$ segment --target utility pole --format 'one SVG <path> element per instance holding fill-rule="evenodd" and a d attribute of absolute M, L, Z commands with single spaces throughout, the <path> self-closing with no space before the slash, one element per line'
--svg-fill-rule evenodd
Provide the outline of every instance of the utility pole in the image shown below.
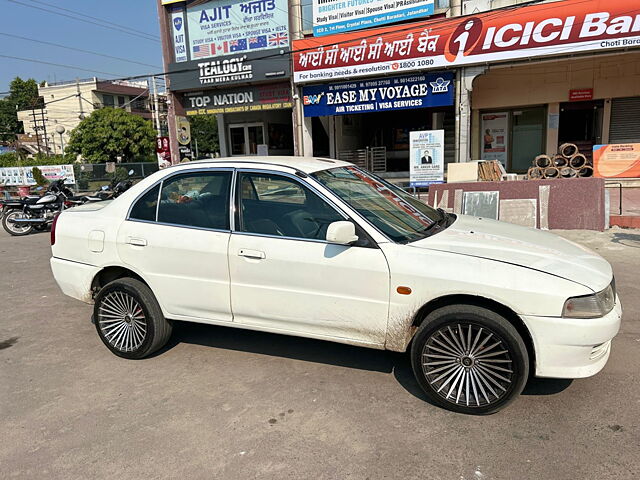
<path fill-rule="evenodd" d="M 151 82 L 152 80 L 153 110 L 153 115 L 154 125 L 156 129 L 158 138 L 161 136 L 161 129 L 159 113 L 159 105 L 157 88 L 156 81 L 156 77 L 152 75 Z"/>
<path fill-rule="evenodd" d="M 39 154 L 43 153 L 41 152 L 40 137 L 38 131 L 39 130 L 36 119 L 35 104 L 35 102 L 32 106 L 32 119 L 33 125 L 36 135 L 37 144 L 38 150 L 38 154 Z"/>
<path fill-rule="evenodd" d="M 81 96 L 80 85 L 79 78 L 76 78 L 76 87 L 79 106 L 80 115 L 79 116 L 80 120 L 83 120 L 85 116 L 84 115 L 83 104 Z"/>
<path fill-rule="evenodd" d="M 49 145 L 46 127 L 46 121 L 45 117 L 44 102 L 40 113 L 41 115 L 42 129 L 44 137 L 45 147 L 46 150 L 45 153 L 48 157 L 50 154 Z"/>

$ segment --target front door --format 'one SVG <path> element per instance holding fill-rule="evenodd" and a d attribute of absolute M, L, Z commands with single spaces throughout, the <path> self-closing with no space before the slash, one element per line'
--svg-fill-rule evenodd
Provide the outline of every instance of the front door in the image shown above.
<path fill-rule="evenodd" d="M 345 216 L 319 194 L 293 177 L 276 173 L 242 171 L 238 173 L 236 226 L 229 243 L 229 263 L 231 283 L 231 304 L 235 322 L 267 329 L 325 338 L 354 340 L 363 343 L 382 346 L 385 340 L 389 297 L 389 271 L 385 257 L 378 247 L 364 238 L 354 246 L 331 245 L 325 241 L 327 227 L 332 221 L 345 220 Z"/>
<path fill-rule="evenodd" d="M 151 189 L 134 204 L 127 219 L 123 223 L 118 231 L 117 246 L 120 258 L 136 272 L 141 272 L 165 311 L 171 318 L 200 320 L 231 321 L 227 251 L 230 236 L 229 215 L 229 195 L 232 171 L 210 170 L 204 171 L 193 171 L 171 176 Z"/>
<path fill-rule="evenodd" d="M 258 145 L 265 143 L 264 136 L 264 127 L 262 123 L 251 123 L 247 124 L 233 124 L 229 126 L 229 135 L 231 156 L 257 155 L 258 151 Z"/>

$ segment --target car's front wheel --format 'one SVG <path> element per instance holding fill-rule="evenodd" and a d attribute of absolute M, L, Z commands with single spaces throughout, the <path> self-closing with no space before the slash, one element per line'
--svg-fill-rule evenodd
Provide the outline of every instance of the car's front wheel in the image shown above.
<path fill-rule="evenodd" d="M 502 316 L 488 309 L 471 305 L 453 305 L 440 308 L 427 315 L 414 337 L 411 351 L 412 367 L 417 380 L 431 402 L 453 411 L 469 414 L 488 414 L 496 412 L 514 400 L 522 391 L 526 383 L 529 370 L 529 361 L 526 347 L 516 328 Z"/>
<path fill-rule="evenodd" d="M 131 278 L 122 278 L 110 282 L 101 289 L 95 298 L 94 317 L 97 331 L 104 344 L 115 354 L 121 357 L 131 359 L 139 359 L 148 356 L 165 345 L 171 335 L 172 327 L 171 323 L 164 318 L 162 311 L 155 297 L 149 287 L 139 280 Z"/>

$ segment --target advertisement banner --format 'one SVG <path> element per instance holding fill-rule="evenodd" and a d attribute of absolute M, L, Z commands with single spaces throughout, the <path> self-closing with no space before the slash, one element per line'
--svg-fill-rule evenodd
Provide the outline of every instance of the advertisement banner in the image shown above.
<path fill-rule="evenodd" d="M 434 13 L 434 0 L 360 0 L 356 2 L 340 0 L 313 0 L 313 36 L 320 36 L 368 28 L 386 24 L 400 22 L 430 15 Z"/>
<path fill-rule="evenodd" d="M 316 85 L 303 88 L 303 94 L 304 116 L 311 117 L 418 108 L 446 106 L 453 105 L 454 97 L 454 74 L 451 72 L 433 73 L 433 74 L 383 78 L 333 84 Z"/>
<path fill-rule="evenodd" d="M 486 113 L 481 115 L 482 131 L 482 141 L 481 160 L 498 160 L 506 168 L 508 156 L 508 112 L 500 112 L 498 113 Z"/>
<path fill-rule="evenodd" d="M 640 143 L 632 143 L 630 144 L 622 144 L 594 145 L 593 150 L 594 176 L 602 178 L 640 178 Z"/>
<path fill-rule="evenodd" d="M 184 17 L 184 13 L 180 10 L 172 12 L 171 17 L 175 61 L 178 63 L 188 61 Z"/>
<path fill-rule="evenodd" d="M 206 91 L 195 95 L 184 95 L 183 106 L 187 115 L 198 115 L 268 110 L 292 108 L 291 89 L 289 84 L 284 82 L 279 84 L 241 87 L 232 89 Z"/>
<path fill-rule="evenodd" d="M 11 186 L 36 185 L 36 181 L 34 180 L 32 170 L 35 167 L 6 167 L 0 169 L 0 185 L 7 186 Z M 75 177 L 73 167 L 71 164 L 67 165 L 38 166 L 45 178 L 49 181 L 64 179 L 66 184 L 75 184 Z"/>
<path fill-rule="evenodd" d="M 294 41 L 294 81 L 298 83 L 419 70 L 423 70 L 545 56 L 574 54 L 580 52 L 605 52 L 616 49 L 626 49 L 640 46 L 640 11 L 637 0 L 565 0 L 561 1 L 480 13 L 470 16 L 441 19 L 329 36 L 320 39 L 308 38 Z"/>
<path fill-rule="evenodd" d="M 160 169 L 165 168 L 171 165 L 171 156 L 170 141 L 169 137 L 165 136 L 158 136 L 156 140 L 156 149 L 158 164 Z"/>
<path fill-rule="evenodd" d="M 432 130 L 428 131 L 410 131 L 410 187 L 420 187 L 427 186 L 433 183 L 444 183 L 444 130 Z"/>
<path fill-rule="evenodd" d="M 217 57 L 211 60 L 186 62 L 182 63 L 170 63 L 169 72 L 172 90 L 176 91 L 192 89 L 200 89 L 204 86 L 216 87 L 215 86 L 264 81 L 274 81 L 289 78 L 290 74 L 290 62 L 287 55 L 280 54 L 280 50 L 241 54 L 239 55 Z"/>
<path fill-rule="evenodd" d="M 285 49 L 289 47 L 288 24 L 288 0 L 217 0 L 188 8 L 187 17 L 189 36 L 190 56 L 192 60 L 208 58 L 215 56 L 267 50 L 276 48 Z"/>

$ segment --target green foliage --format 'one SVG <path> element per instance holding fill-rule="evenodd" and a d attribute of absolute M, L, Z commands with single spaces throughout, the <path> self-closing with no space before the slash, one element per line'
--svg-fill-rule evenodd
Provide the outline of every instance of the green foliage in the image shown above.
<path fill-rule="evenodd" d="M 107 173 L 107 176 L 114 185 L 121 181 L 125 181 L 129 178 L 128 171 L 126 168 L 122 167 L 117 167 L 115 171 L 110 173 Z"/>
<path fill-rule="evenodd" d="M 57 155 L 47 156 L 43 154 L 37 155 L 32 158 L 24 157 L 17 153 L 5 153 L 0 155 L 0 167 L 29 166 L 60 165 L 72 163 L 66 158 L 61 155 Z"/>
<path fill-rule="evenodd" d="M 219 143 L 216 115 L 199 115 L 188 117 L 191 125 L 192 142 L 191 146 L 195 153 L 195 145 L 197 140 L 198 152 L 200 157 L 215 153 L 219 151 Z"/>
<path fill-rule="evenodd" d="M 42 105 L 42 100 L 38 95 L 38 83 L 33 79 L 23 80 L 17 76 L 10 84 L 10 94 L 6 97 L 0 100 L 0 141 L 11 141 L 16 139 L 15 133 L 24 133 L 21 123 L 18 122 L 17 115 L 17 110 L 23 110 L 35 107 L 39 109 Z"/>
<path fill-rule="evenodd" d="M 42 187 L 46 186 L 49 182 L 44 176 L 39 168 L 33 166 L 32 171 L 33 178 L 37 185 Z"/>
<path fill-rule="evenodd" d="M 65 153 L 70 156 L 81 155 L 85 161 L 92 163 L 100 163 L 109 161 L 116 162 L 119 156 L 122 157 L 122 162 L 146 161 L 155 156 L 155 143 L 156 133 L 149 121 L 118 108 L 103 108 L 93 112 L 78 125 L 72 132 Z"/>

